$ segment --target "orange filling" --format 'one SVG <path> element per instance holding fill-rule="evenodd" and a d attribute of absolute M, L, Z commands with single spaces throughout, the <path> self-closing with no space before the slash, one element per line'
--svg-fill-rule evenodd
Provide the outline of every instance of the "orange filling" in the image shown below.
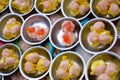
<path fill-rule="evenodd" d="M 26 28 L 27 31 L 31 33 L 33 33 L 35 30 L 35 28 L 31 27 Z"/>
<path fill-rule="evenodd" d="M 70 38 L 68 34 L 64 34 L 62 37 L 64 41 L 64 42 L 69 43 L 70 43 Z"/>
<path fill-rule="evenodd" d="M 72 26 L 70 22 L 68 22 L 64 24 L 63 27 L 64 27 L 68 30 L 66 31 L 72 31 Z"/>
<path fill-rule="evenodd" d="M 39 35 L 44 35 L 45 34 L 45 30 L 43 29 L 39 29 L 36 33 Z"/>

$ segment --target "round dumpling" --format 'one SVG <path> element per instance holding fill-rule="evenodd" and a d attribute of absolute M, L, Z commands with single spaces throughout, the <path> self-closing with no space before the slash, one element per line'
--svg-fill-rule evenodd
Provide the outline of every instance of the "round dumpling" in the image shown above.
<path fill-rule="evenodd" d="M 104 31 L 105 25 L 102 21 L 100 21 L 96 22 L 91 28 L 91 31 L 97 31 L 99 33 L 103 31 Z"/>
<path fill-rule="evenodd" d="M 50 63 L 50 61 L 49 60 L 45 58 L 42 58 L 38 61 L 36 69 L 42 73 L 43 73 L 48 70 Z"/>
<path fill-rule="evenodd" d="M 35 73 L 36 71 L 36 67 L 35 69 L 36 65 L 30 62 L 26 62 L 24 65 L 24 69 L 26 73 L 30 74 L 31 73 Z"/>
<path fill-rule="evenodd" d="M 108 2 L 104 0 L 100 0 L 97 5 L 96 7 L 98 11 L 102 14 L 107 14 L 109 6 Z"/>
<path fill-rule="evenodd" d="M 90 32 L 88 36 L 88 40 L 93 44 L 90 45 L 97 45 L 95 46 L 99 45 L 99 34 L 95 31 L 91 32 Z"/>
<path fill-rule="evenodd" d="M 15 23 L 17 21 L 16 18 L 11 18 L 7 21 L 6 25 L 10 25 Z"/>
<path fill-rule="evenodd" d="M 69 74 L 71 78 L 76 77 L 80 75 L 80 67 L 77 65 L 73 64 L 70 68 L 69 70 Z"/>
<path fill-rule="evenodd" d="M 62 24 L 62 28 L 63 32 L 73 32 L 75 27 L 75 24 L 71 21 L 64 21 Z"/>
<path fill-rule="evenodd" d="M 62 60 L 60 63 L 60 67 L 64 69 L 66 71 L 70 70 L 69 69 L 69 60 Z"/>
<path fill-rule="evenodd" d="M 110 63 L 108 64 L 107 65 L 107 69 L 106 67 L 105 73 L 108 75 L 112 75 L 118 72 L 118 69 L 116 64 L 114 63 Z"/>
<path fill-rule="evenodd" d="M 62 35 L 63 43 L 62 44 L 66 46 L 70 46 L 71 45 L 75 42 L 76 38 L 74 33 L 70 32 L 67 32 Z"/>
<path fill-rule="evenodd" d="M 106 74 L 102 74 L 98 76 L 97 79 L 98 80 L 113 80 Z"/>
<path fill-rule="evenodd" d="M 16 58 L 12 57 L 7 57 L 5 60 L 6 65 L 14 66 L 13 65 L 15 64 L 16 60 Z"/>
<path fill-rule="evenodd" d="M 9 49 L 8 48 L 4 48 L 6 49 L 3 49 L 2 54 L 3 57 L 10 57 L 12 55 Z"/>
<path fill-rule="evenodd" d="M 48 27 L 40 27 L 40 29 L 36 31 L 36 36 L 37 40 L 42 40 L 47 36 L 49 31 Z"/>
<path fill-rule="evenodd" d="M 74 16 L 78 15 L 79 13 L 79 4 L 77 2 L 73 1 L 71 1 L 68 6 L 68 10 L 69 9 L 71 14 Z"/>
<path fill-rule="evenodd" d="M 35 53 L 30 53 L 27 55 L 25 57 L 26 60 L 33 63 L 37 63 L 39 60 L 40 59 L 39 54 L 34 52 Z"/>
<path fill-rule="evenodd" d="M 88 2 L 85 2 L 81 4 L 79 8 L 79 12 L 81 15 L 85 15 L 90 9 L 89 4 Z"/>
<path fill-rule="evenodd" d="M 3 36 L 9 36 L 11 34 L 11 30 L 5 27 L 3 30 Z"/>
<path fill-rule="evenodd" d="M 108 31 L 106 31 L 104 32 L 99 35 L 99 39 L 101 44 L 104 45 L 110 44 L 112 40 L 112 37 Z"/>
<path fill-rule="evenodd" d="M 43 8 L 45 9 L 49 9 L 50 5 L 50 1 L 47 0 L 43 2 Z"/>
<path fill-rule="evenodd" d="M 60 68 L 58 68 L 58 71 L 57 69 L 56 74 L 57 78 L 62 79 L 64 79 L 68 77 L 66 71 L 64 69 Z"/>
<path fill-rule="evenodd" d="M 20 33 L 20 25 L 14 25 L 11 29 L 11 34 L 15 35 Z"/>
<path fill-rule="evenodd" d="M 95 75 L 98 75 L 103 74 L 106 68 L 106 65 L 104 64 L 97 66 L 94 70 Z"/>
<path fill-rule="evenodd" d="M 110 6 L 108 13 L 114 17 L 120 14 L 120 8 L 118 4 L 114 3 L 113 2 Z"/>
<path fill-rule="evenodd" d="M 27 28 L 26 29 L 27 35 L 31 38 L 36 38 L 35 28 L 33 27 L 29 27 Z"/>

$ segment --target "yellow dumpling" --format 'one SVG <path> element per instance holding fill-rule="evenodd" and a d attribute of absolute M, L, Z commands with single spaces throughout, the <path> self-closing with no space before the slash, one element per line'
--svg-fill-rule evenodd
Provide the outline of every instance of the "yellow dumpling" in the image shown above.
<path fill-rule="evenodd" d="M 101 65 L 105 65 L 105 62 L 102 60 L 97 60 L 93 61 L 90 68 L 91 70 L 90 75 L 95 75 L 94 70 L 95 68 Z"/>
<path fill-rule="evenodd" d="M 45 58 L 41 58 L 37 63 L 37 67 L 36 68 L 39 72 L 43 73 L 48 70 L 50 63 L 50 61 L 49 60 Z"/>

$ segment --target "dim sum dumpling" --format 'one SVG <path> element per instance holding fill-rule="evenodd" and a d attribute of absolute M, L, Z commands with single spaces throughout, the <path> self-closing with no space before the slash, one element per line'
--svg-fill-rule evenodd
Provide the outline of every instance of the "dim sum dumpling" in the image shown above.
<path fill-rule="evenodd" d="M 29 27 L 27 28 L 26 29 L 27 35 L 31 38 L 36 38 L 35 28 L 33 27 Z"/>
<path fill-rule="evenodd" d="M 94 25 L 90 27 L 90 29 L 91 31 L 95 31 L 99 33 L 103 32 L 105 27 L 105 24 L 101 21 L 97 21 L 99 22 L 94 23 Z"/>
<path fill-rule="evenodd" d="M 62 28 L 63 32 L 73 32 L 75 27 L 75 24 L 71 21 L 64 21 L 62 24 Z"/>
<path fill-rule="evenodd" d="M 27 74 L 31 74 L 36 72 L 36 64 L 34 64 L 30 62 L 26 62 L 24 65 L 24 69 Z"/>
<path fill-rule="evenodd" d="M 76 77 L 80 75 L 80 67 L 76 64 L 74 64 L 70 67 L 69 72 L 70 78 L 72 78 Z"/>
<path fill-rule="evenodd" d="M 2 57 L 9 57 L 13 55 L 11 54 L 13 51 L 7 48 L 3 49 L 2 53 Z"/>
<path fill-rule="evenodd" d="M 90 68 L 91 70 L 90 75 L 96 75 L 95 71 L 95 67 L 97 69 L 98 65 L 99 66 L 105 65 L 105 62 L 102 60 L 97 60 L 93 61 Z M 99 74 L 103 73 L 104 69 L 105 71 L 104 67 L 100 69 L 103 69 L 101 73 Z M 97 71 L 97 73 L 98 73 L 98 72 Z"/>
<path fill-rule="evenodd" d="M 89 4 L 88 2 L 85 2 L 81 4 L 79 8 L 79 12 L 81 15 L 85 15 L 90 9 Z"/>
<path fill-rule="evenodd" d="M 99 39 L 101 44 L 104 45 L 106 45 L 111 44 L 111 43 L 113 39 L 113 37 L 111 36 L 109 31 L 105 31 L 99 35 Z"/>
<path fill-rule="evenodd" d="M 74 33 L 70 32 L 67 32 L 62 35 L 63 43 L 62 44 L 66 46 L 70 46 L 71 45 L 75 42 L 76 38 Z"/>
<path fill-rule="evenodd" d="M 79 4 L 77 2 L 73 1 L 71 1 L 68 6 L 68 10 L 69 9 L 72 16 L 75 16 L 79 14 Z"/>
<path fill-rule="evenodd" d="M 48 70 L 50 63 L 50 61 L 49 60 L 45 58 L 41 58 L 37 63 L 37 67 L 36 68 L 39 72 L 43 73 Z"/>
<path fill-rule="evenodd" d="M 118 69 L 117 65 L 114 63 L 109 63 L 108 62 L 107 67 L 105 71 L 105 75 L 106 74 L 110 76 L 112 76 L 118 73 L 119 70 Z"/>
<path fill-rule="evenodd" d="M 98 76 L 97 79 L 98 80 L 113 80 L 106 74 L 102 74 Z"/>
<path fill-rule="evenodd" d="M 93 46 L 98 46 L 100 44 L 99 39 L 99 34 L 95 31 L 91 32 L 90 32 L 88 36 L 88 40 L 90 41 L 90 45 Z"/>
<path fill-rule="evenodd" d="M 103 14 L 107 14 L 109 6 L 108 2 L 104 0 L 100 0 L 97 5 L 96 7 L 99 12 L 99 13 Z"/>
<path fill-rule="evenodd" d="M 68 78 L 68 76 L 65 70 L 61 68 L 58 68 L 58 71 L 57 69 L 56 74 L 57 78 L 62 79 L 70 80 Z"/>
<path fill-rule="evenodd" d="M 45 38 L 48 34 L 49 30 L 48 27 L 40 27 L 40 29 L 36 31 L 36 36 L 37 40 L 41 40 L 45 39 Z"/>
<path fill-rule="evenodd" d="M 33 63 L 37 63 L 38 62 L 40 58 L 38 53 L 34 52 L 35 53 L 30 53 L 27 55 L 25 57 L 26 60 Z"/>
<path fill-rule="evenodd" d="M 108 9 L 108 13 L 114 17 L 120 14 L 120 7 L 117 5 L 119 4 L 113 3 L 110 5 L 109 11 Z"/>

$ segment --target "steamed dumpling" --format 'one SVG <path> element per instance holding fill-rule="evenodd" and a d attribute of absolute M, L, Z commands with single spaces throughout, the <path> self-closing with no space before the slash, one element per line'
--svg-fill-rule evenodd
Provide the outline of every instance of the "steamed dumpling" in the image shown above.
<path fill-rule="evenodd" d="M 96 75 L 104 73 L 105 67 L 105 62 L 102 60 L 96 60 L 92 62 L 91 65 L 90 69 L 91 69 L 90 75 Z M 99 72 L 96 71 L 101 71 Z M 100 69 L 102 70 L 99 70 Z"/>
<path fill-rule="evenodd" d="M 106 32 L 101 33 L 99 37 L 100 43 L 103 45 L 111 44 L 111 43 L 113 39 L 113 37 L 111 36 L 109 31 L 104 31 Z"/>
<path fill-rule="evenodd" d="M 14 67 L 12 68 L 16 68 L 16 67 L 18 64 L 19 60 L 16 58 L 12 57 L 8 57 L 6 58 L 5 59 L 5 67 L 3 68 L 7 68 L 6 69 L 12 66 Z"/>
<path fill-rule="evenodd" d="M 118 73 L 118 68 L 116 64 L 114 63 L 109 63 L 108 62 L 107 67 L 105 71 L 106 74 L 110 76 L 114 76 L 113 75 Z"/>
<path fill-rule="evenodd" d="M 13 24 L 16 23 L 17 19 L 16 21 L 16 18 L 12 18 L 8 19 L 8 20 L 6 24 L 7 25 Z"/>
<path fill-rule="evenodd" d="M 47 36 L 49 31 L 48 27 L 44 28 L 45 27 L 40 27 L 40 29 L 36 31 L 36 36 L 37 40 L 42 40 Z"/>
<path fill-rule="evenodd" d="M 108 2 L 104 0 L 100 0 L 97 5 L 96 7 L 99 12 L 99 13 L 103 14 L 107 14 L 109 6 Z"/>
<path fill-rule="evenodd" d="M 74 64 L 70 67 L 69 72 L 70 78 L 72 78 L 76 77 L 80 75 L 80 67 L 78 65 Z"/>
<path fill-rule="evenodd" d="M 90 9 L 89 4 L 88 2 L 85 2 L 81 4 L 79 8 L 79 12 L 81 15 L 85 15 Z"/>
<path fill-rule="evenodd" d="M 71 45 L 75 42 L 76 38 L 74 33 L 70 32 L 67 32 L 63 34 L 62 37 L 63 43 L 62 44 L 66 46 L 70 46 Z"/>
<path fill-rule="evenodd" d="M 48 70 L 50 63 L 50 61 L 49 60 L 45 58 L 41 58 L 37 63 L 37 67 L 36 68 L 39 72 L 43 73 Z"/>
<path fill-rule="evenodd" d="M 101 21 L 97 21 L 99 22 L 94 23 L 94 25 L 90 27 L 91 31 L 95 31 L 99 33 L 103 32 L 105 27 L 105 24 Z"/>
<path fill-rule="evenodd" d="M 75 24 L 71 21 L 64 21 L 62 24 L 62 28 L 63 32 L 73 32 L 75 27 Z"/>
<path fill-rule="evenodd" d="M 120 8 L 118 4 L 114 3 L 113 2 L 110 6 L 110 7 L 108 11 L 108 13 L 114 17 L 120 14 Z"/>
<path fill-rule="evenodd" d="M 12 51 L 10 49 L 6 48 L 4 50 L 3 48 L 2 55 L 4 57 L 9 57 L 13 54 L 11 54 Z"/>
<path fill-rule="evenodd" d="M 31 74 L 36 72 L 36 65 L 30 62 L 26 62 L 24 65 L 24 69 L 27 74 Z"/>
<path fill-rule="evenodd" d="M 27 55 L 25 57 L 26 60 L 33 63 L 37 63 L 38 62 L 40 58 L 38 53 L 34 52 L 35 53 L 30 53 Z"/>
<path fill-rule="evenodd" d="M 60 63 L 59 67 L 60 67 L 66 71 L 69 71 L 69 67 L 71 63 L 67 58 L 68 57 L 64 56 L 63 55 L 62 60 Z"/>
<path fill-rule="evenodd" d="M 90 41 L 92 46 L 98 46 L 99 44 L 99 34 L 95 31 L 91 32 L 90 32 L 88 36 L 89 41 Z"/>
<path fill-rule="evenodd" d="M 35 28 L 33 27 L 29 27 L 27 28 L 26 29 L 27 35 L 31 38 L 36 38 Z"/>
<path fill-rule="evenodd" d="M 79 14 L 79 4 L 77 2 L 73 1 L 71 1 L 68 6 L 68 10 L 69 9 L 71 14 L 73 15 L 71 16 L 75 16 Z"/>
<path fill-rule="evenodd" d="M 56 74 L 57 78 L 61 79 L 65 79 L 68 80 L 66 79 L 70 80 L 68 78 L 68 76 L 65 70 L 61 68 L 57 68 L 59 69 L 56 71 Z"/>
<path fill-rule="evenodd" d="M 103 74 L 106 68 L 106 65 L 104 64 L 97 66 L 94 70 L 95 75 L 98 75 Z"/>
<path fill-rule="evenodd" d="M 98 80 L 113 80 L 106 74 L 102 74 L 98 76 L 97 79 Z"/>

